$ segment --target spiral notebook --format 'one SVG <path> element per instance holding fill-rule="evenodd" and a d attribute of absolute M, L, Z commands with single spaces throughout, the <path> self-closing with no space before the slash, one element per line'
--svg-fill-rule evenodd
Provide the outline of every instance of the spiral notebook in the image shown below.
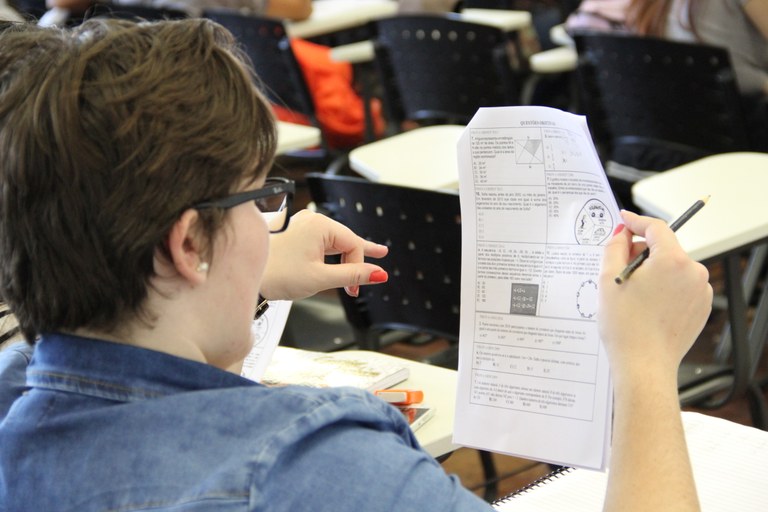
<path fill-rule="evenodd" d="M 768 455 L 768 432 L 699 413 L 683 412 L 683 419 L 694 475 L 703 512 L 718 512 L 728 510 L 743 512 L 765 512 L 768 502 L 768 478 L 764 470 Z M 598 512 L 602 510 L 608 474 L 604 472 L 573 468 L 562 468 L 499 500 L 493 505 L 495 510 L 523 512 L 528 511 L 540 511 Z"/>

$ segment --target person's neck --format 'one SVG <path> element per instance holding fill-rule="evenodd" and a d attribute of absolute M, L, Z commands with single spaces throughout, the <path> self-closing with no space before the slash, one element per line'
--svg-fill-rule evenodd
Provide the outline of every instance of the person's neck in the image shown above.
<path fill-rule="evenodd" d="M 98 339 L 152 350 L 199 362 L 208 363 L 202 352 L 196 344 L 191 342 L 180 332 L 167 332 L 159 326 L 141 325 L 143 326 L 123 326 L 113 331 L 104 331 L 85 328 L 75 330 L 73 334 L 84 337 Z"/>

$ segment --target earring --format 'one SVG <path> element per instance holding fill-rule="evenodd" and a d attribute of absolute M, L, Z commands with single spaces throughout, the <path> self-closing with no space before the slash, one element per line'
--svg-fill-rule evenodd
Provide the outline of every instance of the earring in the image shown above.
<path fill-rule="evenodd" d="M 196 269 L 197 272 L 204 273 L 208 271 L 209 269 L 209 265 L 207 262 L 203 261 L 198 264 L 198 265 Z"/>

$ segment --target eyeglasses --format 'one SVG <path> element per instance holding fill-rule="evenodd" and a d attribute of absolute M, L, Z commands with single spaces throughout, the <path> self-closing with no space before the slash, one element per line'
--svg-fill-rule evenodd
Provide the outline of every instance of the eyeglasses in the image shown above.
<path fill-rule="evenodd" d="M 193 205 L 194 209 L 220 208 L 228 209 L 249 201 L 254 201 L 256 206 L 266 218 L 270 229 L 270 233 L 279 233 L 287 229 L 289 222 L 289 212 L 295 190 L 295 185 L 293 181 L 285 178 L 268 178 L 262 188 L 238 193 L 215 200 L 206 201 Z"/>

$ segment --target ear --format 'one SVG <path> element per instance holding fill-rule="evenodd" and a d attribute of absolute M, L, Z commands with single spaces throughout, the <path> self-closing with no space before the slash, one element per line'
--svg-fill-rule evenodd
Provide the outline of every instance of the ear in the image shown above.
<path fill-rule="evenodd" d="M 205 261 L 202 249 L 205 245 L 197 227 L 199 219 L 199 213 L 193 209 L 187 209 L 180 217 L 173 226 L 168 235 L 168 250 L 174 267 L 181 276 L 193 284 L 200 284 L 206 280 L 207 273 L 199 271 L 199 265 Z"/>

